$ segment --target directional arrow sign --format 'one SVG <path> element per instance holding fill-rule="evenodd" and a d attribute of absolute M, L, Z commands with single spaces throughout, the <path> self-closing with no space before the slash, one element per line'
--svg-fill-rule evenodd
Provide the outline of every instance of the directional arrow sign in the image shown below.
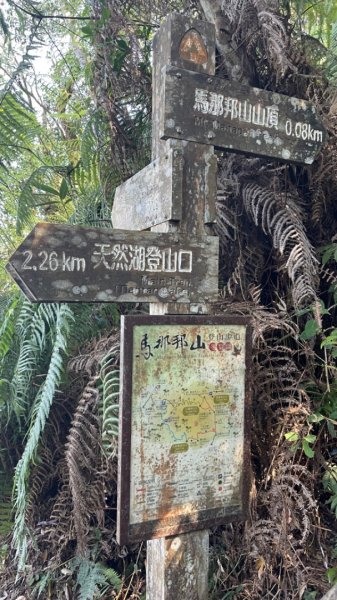
<path fill-rule="evenodd" d="M 31 232 L 10 259 L 7 269 L 27 297 L 34 302 L 176 302 L 185 303 L 206 301 L 218 295 L 218 237 L 204 236 L 198 239 L 178 233 L 133 232 L 121 230 L 110 230 L 40 223 Z"/>
<path fill-rule="evenodd" d="M 298 163 L 311 164 L 325 139 L 326 133 L 313 105 L 303 100 L 239 84 L 215 77 L 170 66 L 166 66 L 165 76 L 165 108 L 161 124 L 161 138 L 174 138 L 208 144 L 234 152 L 240 152 Z"/>

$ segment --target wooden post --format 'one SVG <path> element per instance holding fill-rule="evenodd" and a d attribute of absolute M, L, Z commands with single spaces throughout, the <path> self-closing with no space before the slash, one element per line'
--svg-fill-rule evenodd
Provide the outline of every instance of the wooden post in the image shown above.
<path fill-rule="evenodd" d="M 215 218 L 216 164 L 213 147 L 199 144 L 170 139 L 166 141 L 161 140 L 159 132 L 161 113 L 164 109 L 163 94 L 163 67 L 170 65 L 212 75 L 215 69 L 215 30 L 212 24 L 204 22 L 191 22 L 179 15 L 170 15 L 155 36 L 153 50 L 153 108 L 152 161 L 163 157 L 171 151 L 182 159 L 183 180 L 181 221 L 177 222 L 170 221 L 154 227 L 151 230 L 164 232 L 175 231 L 183 231 L 191 235 L 210 233 L 206 230 Z M 170 538 L 159 538 L 147 542 L 147 600 L 206 600 L 208 595 L 209 531 L 199 531 Z M 206 305 L 153 305 L 149 306 L 151 314 L 207 312 Z"/>
<path fill-rule="evenodd" d="M 321 599 L 322 600 L 336 600 L 337 598 L 337 585 L 336 585 L 328 591 Z"/>
<path fill-rule="evenodd" d="M 205 600 L 208 596 L 209 545 L 209 535 L 207 529 L 170 538 L 161 538 L 153 540 L 147 542 L 147 600 L 167 600 L 171 599 L 180 600 Z"/>

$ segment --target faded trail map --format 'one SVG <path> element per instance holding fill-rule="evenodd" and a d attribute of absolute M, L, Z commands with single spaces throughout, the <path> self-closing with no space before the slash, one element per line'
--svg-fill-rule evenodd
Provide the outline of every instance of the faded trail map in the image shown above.
<path fill-rule="evenodd" d="M 181 512 L 189 514 L 193 520 L 200 511 L 223 510 L 226 504 L 231 512 L 240 508 L 244 431 L 245 327 L 236 325 L 197 326 L 193 325 L 142 325 L 135 327 L 133 340 L 131 466 L 130 524 L 134 524 L 146 521 L 174 518 Z"/>

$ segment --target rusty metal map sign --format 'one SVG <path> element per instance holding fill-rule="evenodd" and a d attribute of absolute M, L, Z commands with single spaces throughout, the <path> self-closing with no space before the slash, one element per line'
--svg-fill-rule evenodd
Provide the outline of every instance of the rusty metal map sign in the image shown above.
<path fill-rule="evenodd" d="M 220 78 L 167 65 L 165 75 L 165 106 L 161 126 L 161 137 L 166 138 L 174 138 L 208 144 L 234 152 L 242 152 L 260 156 L 271 157 L 295 163 L 312 164 L 326 137 L 326 132 L 313 104 L 301 99 L 263 90 L 232 82 Z"/>
<path fill-rule="evenodd" d="M 172 233 L 137 232 L 40 223 L 31 232 L 10 258 L 7 269 L 27 297 L 34 302 L 177 302 L 184 303 L 206 301 L 218 295 L 218 238 L 210 236 L 194 238 L 186 234 Z"/>
<path fill-rule="evenodd" d="M 164 537 L 196 529 L 203 529 L 223 521 L 231 521 L 244 517 L 248 506 L 249 470 L 248 411 L 249 385 L 250 329 L 245 318 L 182 315 L 164 316 L 124 317 L 122 324 L 122 374 L 120 420 L 118 512 L 117 538 L 121 544 L 158 537 Z"/>

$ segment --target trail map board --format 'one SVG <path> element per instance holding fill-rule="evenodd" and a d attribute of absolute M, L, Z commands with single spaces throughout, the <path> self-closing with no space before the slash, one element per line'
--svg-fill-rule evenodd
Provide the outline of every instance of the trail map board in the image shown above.
<path fill-rule="evenodd" d="M 244 518 L 247 506 L 248 474 L 248 375 L 247 358 L 250 354 L 250 334 L 246 318 L 173 315 L 167 316 L 124 317 L 122 324 L 122 385 L 120 415 L 119 481 L 118 514 L 118 540 L 120 544 L 170 535 L 211 526 L 221 521 Z"/>

